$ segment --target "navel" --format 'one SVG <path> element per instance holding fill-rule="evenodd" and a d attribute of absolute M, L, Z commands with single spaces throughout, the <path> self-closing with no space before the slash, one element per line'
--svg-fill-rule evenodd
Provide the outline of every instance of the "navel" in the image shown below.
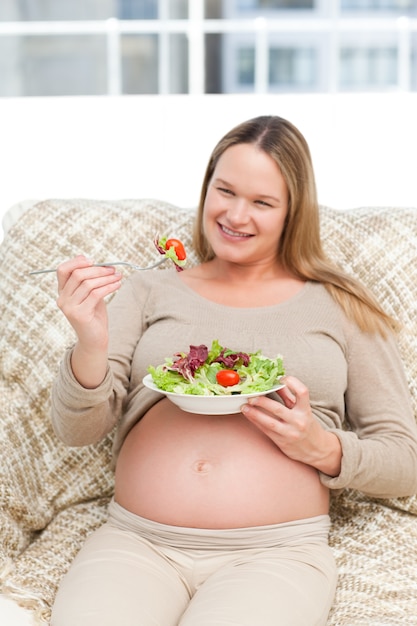
<path fill-rule="evenodd" d="M 200 475 L 203 475 L 209 473 L 212 468 L 212 464 L 208 461 L 204 459 L 199 459 L 193 463 L 192 468 L 194 472 Z"/>

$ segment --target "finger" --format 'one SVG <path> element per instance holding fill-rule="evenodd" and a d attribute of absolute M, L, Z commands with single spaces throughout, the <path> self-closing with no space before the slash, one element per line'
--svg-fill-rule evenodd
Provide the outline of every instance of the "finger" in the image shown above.
<path fill-rule="evenodd" d="M 259 403 L 254 404 L 252 400 L 240 408 L 244 416 L 260 430 L 270 437 L 273 432 L 276 435 L 280 435 L 286 427 L 284 419 L 283 421 L 278 413 L 277 408 L 269 404 L 269 402 L 279 405 L 277 401 L 270 400 L 266 404 L 263 398 Z"/>
<path fill-rule="evenodd" d="M 58 286 L 58 290 L 63 289 L 68 280 L 76 268 L 80 268 L 92 266 L 93 262 L 89 259 L 83 255 L 78 255 L 78 256 L 62 263 L 58 266 L 57 270 Z"/>
<path fill-rule="evenodd" d="M 277 389 L 276 393 L 281 399 L 284 403 L 286 407 L 291 409 L 295 406 L 296 402 L 296 398 L 295 396 L 289 388 L 285 385 L 282 389 Z M 283 382 L 282 380 L 283 384 L 285 384 L 284 380 Z"/>
<path fill-rule="evenodd" d="M 58 295 L 57 302 L 58 307 L 68 316 L 71 312 L 87 305 L 88 308 L 93 309 L 107 296 L 113 293 L 119 289 L 121 285 L 121 273 L 113 272 L 112 274 L 104 276 L 97 276 L 78 282 L 74 281 L 74 292 L 70 284 L 73 278 L 69 279 L 67 285 Z"/>
<path fill-rule="evenodd" d="M 255 413 L 262 413 L 263 415 L 267 415 L 273 419 L 283 420 L 284 418 L 285 407 L 281 403 L 276 400 L 266 396 L 258 396 L 248 399 L 247 405 L 243 405 L 242 410 L 245 414 L 254 415 Z"/>
<path fill-rule="evenodd" d="M 249 399 L 248 402 L 241 407 L 242 413 L 249 419 L 259 424 L 261 422 L 270 429 L 274 422 L 285 422 L 285 411 L 288 411 L 282 403 L 266 396 L 257 396 L 259 397 Z"/>
<path fill-rule="evenodd" d="M 113 282 L 121 277 L 120 272 L 116 272 L 115 268 L 110 266 L 102 267 L 103 266 L 87 265 L 89 266 L 75 267 L 66 278 L 62 288 L 58 288 L 58 293 L 64 293 L 66 297 L 76 297 L 76 295 L 87 290 L 91 290 L 102 285 Z M 64 272 L 67 270 L 64 267 Z"/>
<path fill-rule="evenodd" d="M 297 404 L 302 407 L 309 406 L 310 402 L 308 389 L 298 378 L 291 376 L 284 376 L 281 382 L 286 386 L 276 392 L 282 399 L 288 408 L 292 408 Z"/>
<path fill-rule="evenodd" d="M 115 271 L 114 269 L 104 273 L 95 271 L 91 271 L 88 269 L 79 271 L 82 272 L 82 280 L 78 280 L 78 276 L 74 276 L 75 282 L 75 288 L 71 297 L 73 301 L 80 304 L 92 295 L 98 300 L 102 298 L 102 293 L 109 287 L 116 283 L 120 282 L 122 277 L 121 273 Z M 79 272 L 76 269 L 76 274 Z"/>

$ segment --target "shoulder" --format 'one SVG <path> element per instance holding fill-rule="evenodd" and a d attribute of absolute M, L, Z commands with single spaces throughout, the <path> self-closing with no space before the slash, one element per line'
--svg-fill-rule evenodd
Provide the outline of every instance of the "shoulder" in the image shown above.
<path fill-rule="evenodd" d="M 332 295 L 323 283 L 315 281 L 309 281 L 302 292 L 302 296 L 305 300 L 306 306 L 313 307 L 327 311 L 331 315 L 336 315 L 339 317 L 347 318 L 338 302 L 334 299 Z"/>

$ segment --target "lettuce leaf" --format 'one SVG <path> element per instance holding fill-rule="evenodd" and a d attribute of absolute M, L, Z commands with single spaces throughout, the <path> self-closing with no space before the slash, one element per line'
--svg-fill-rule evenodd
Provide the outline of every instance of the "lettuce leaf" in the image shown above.
<path fill-rule="evenodd" d="M 213 340 L 210 350 L 205 345 L 191 346 L 189 353 L 178 353 L 171 357 L 166 358 L 164 363 L 157 366 L 149 366 L 148 371 L 151 375 L 155 385 L 162 390 L 175 393 L 198 395 L 221 395 L 244 394 L 267 391 L 278 384 L 281 378 L 285 373 L 282 356 L 278 355 L 271 359 L 258 352 L 250 353 L 237 352 L 221 346 L 217 340 Z M 216 380 L 216 373 L 222 369 L 233 369 L 238 372 L 240 379 L 238 384 L 227 387 L 220 385 Z"/>

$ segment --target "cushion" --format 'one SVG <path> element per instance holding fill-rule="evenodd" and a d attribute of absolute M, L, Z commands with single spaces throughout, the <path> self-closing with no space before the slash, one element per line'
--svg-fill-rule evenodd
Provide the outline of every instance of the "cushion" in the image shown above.
<path fill-rule="evenodd" d="M 62 260 L 83 252 L 98 261 L 121 259 L 144 265 L 159 256 L 153 244 L 155 233 L 173 232 L 190 248 L 193 213 L 158 201 L 123 201 L 112 203 L 82 200 L 42 202 L 27 210 L 6 235 L 0 250 L 0 393 L 1 401 L 0 459 L 0 525 L 2 541 L 0 547 L 0 576 L 7 579 L 3 589 L 14 590 L 15 595 L 26 596 L 30 606 L 42 606 L 45 602 L 32 601 L 32 596 L 46 597 L 49 605 L 56 587 L 56 582 L 81 544 L 79 538 L 104 520 L 106 504 L 113 491 L 113 474 L 110 468 L 111 452 L 111 435 L 97 445 L 80 448 L 68 448 L 55 437 L 50 425 L 50 387 L 65 349 L 75 339 L 70 326 L 56 305 L 56 278 L 54 274 L 28 276 L 32 269 L 54 267 Z M 45 554 L 46 560 L 40 558 L 40 553 Z M 94 502 L 93 506 L 82 504 Z"/>
<path fill-rule="evenodd" d="M 17 203 L 13 205 L 7 210 L 3 216 L 2 221 L 2 227 L 5 234 L 13 225 L 24 213 L 27 210 L 36 204 L 40 200 L 33 200 L 29 199 Z"/>
<path fill-rule="evenodd" d="M 48 623 L 51 607 L 58 583 L 87 535 L 105 520 L 107 505 L 113 491 L 113 475 L 110 464 L 112 434 L 99 444 L 80 448 L 68 448 L 56 438 L 49 423 L 50 387 L 65 349 L 74 339 L 71 328 L 56 306 L 56 278 L 54 274 L 28 276 L 30 270 L 56 266 L 61 260 L 83 253 L 99 262 L 118 259 L 146 265 L 157 256 L 153 241 L 155 234 L 171 234 L 181 239 L 189 252 L 189 263 L 194 264 L 196 259 L 191 247 L 191 234 L 194 212 L 155 200 L 131 200 L 109 201 L 78 199 L 43 201 L 28 209 L 9 230 L 0 248 L 0 457 L 0 528 L 2 539 L 0 550 L 1 590 L 36 612 L 39 623 Z M 375 501 L 348 490 L 332 501 L 333 526 L 331 540 L 339 564 L 340 580 L 336 604 L 329 619 L 330 625 L 397 624 L 411 623 L 408 616 L 417 614 L 417 573 L 410 577 L 410 570 L 417 560 L 416 497 Z M 416 321 L 417 285 L 417 211 L 413 209 L 367 208 L 344 211 L 321 207 L 322 231 L 326 251 L 335 261 L 370 286 L 387 310 L 400 318 L 404 325 L 398 339 L 417 415 L 417 334 Z M 386 622 L 381 621 L 381 601 L 388 617 Z"/>
<path fill-rule="evenodd" d="M 398 337 L 399 345 L 412 398 L 414 413 L 417 419 L 417 216 L 417 209 L 385 207 L 361 208 L 351 211 L 336 211 L 323 207 L 321 213 L 321 232 L 327 254 L 345 270 L 360 280 L 372 290 L 377 299 L 386 311 L 401 322 L 402 328 Z M 386 500 L 384 504 L 417 514 L 417 496 Z"/>

